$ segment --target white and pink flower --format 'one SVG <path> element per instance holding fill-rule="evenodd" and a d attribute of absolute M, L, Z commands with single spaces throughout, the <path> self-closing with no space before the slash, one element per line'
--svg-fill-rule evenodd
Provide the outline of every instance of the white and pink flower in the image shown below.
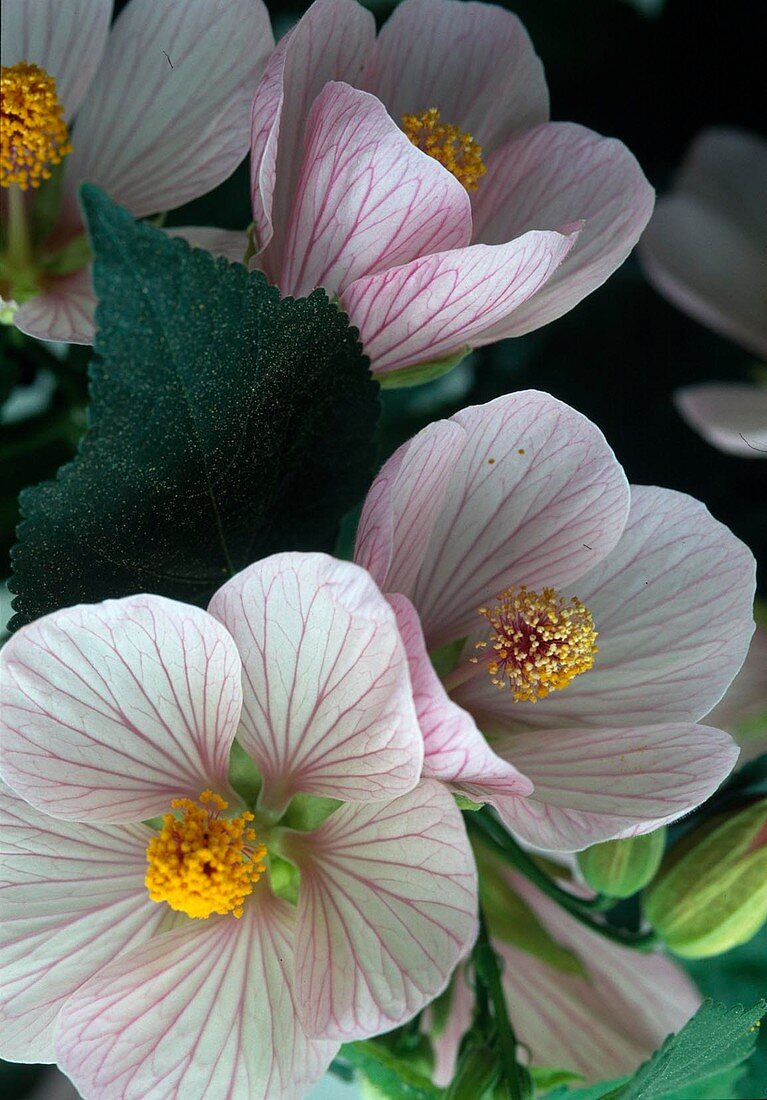
<path fill-rule="evenodd" d="M 641 243 L 640 254 L 646 274 L 657 290 L 684 312 L 763 359 L 767 358 L 767 143 L 755 134 L 717 127 L 701 133 L 690 147 L 671 193 L 660 200 Z M 743 383 L 719 383 L 686 386 L 675 393 L 675 403 L 682 417 L 711 444 L 724 452 L 750 458 L 767 458 L 767 390 Z"/>
<path fill-rule="evenodd" d="M 322 1074 L 342 1042 L 385 1031 L 413 1016 L 443 989 L 476 935 L 476 872 L 460 813 L 443 785 L 419 778 L 424 750 L 412 700 L 407 660 L 391 609 L 363 569 L 319 555 L 288 553 L 268 558 L 237 575 L 214 596 L 208 612 L 148 594 L 56 612 L 24 628 L 4 647 L 3 780 L 4 917 L 2 1056 L 21 1061 L 56 1061 L 89 1098 L 164 1096 L 298 1097 Z M 262 789 L 251 814 L 229 779 L 230 751 L 237 737 L 240 769 L 246 752 L 261 772 Z M 314 829 L 291 828 L 285 809 L 299 791 L 321 815 Z M 274 884 L 291 862 L 301 872 L 296 901 Z"/>
<path fill-rule="evenodd" d="M 377 375 L 455 358 L 470 347 L 529 332 L 562 315 L 595 289 L 624 261 L 651 215 L 654 194 L 633 156 L 620 142 L 602 137 L 576 124 L 550 122 L 548 93 L 541 64 L 519 19 L 492 5 L 445 0 L 403 0 L 376 38 L 373 16 L 354 0 L 317 0 L 271 56 L 253 105 L 251 177 L 256 263 L 285 295 L 303 295 L 320 286 L 336 297 L 356 327 Z"/>
<path fill-rule="evenodd" d="M 411 676 L 426 749 L 424 772 L 472 798 L 491 803 L 519 838 L 542 849 L 577 850 L 606 839 L 648 831 L 691 810 L 711 794 L 734 766 L 738 749 L 728 734 L 698 722 L 716 705 L 743 662 L 753 630 L 754 559 L 749 550 L 695 500 L 672 490 L 630 485 L 600 431 L 582 415 L 548 395 L 529 390 L 461 411 L 449 420 L 433 423 L 391 456 L 371 488 L 359 524 L 355 560 L 369 570 L 396 610 L 411 663 Z"/>
<path fill-rule="evenodd" d="M 18 328 L 36 337 L 82 343 L 92 341 L 94 300 L 86 250 L 77 246 L 84 231 L 76 194 L 84 179 L 99 185 L 138 217 L 172 209 L 206 192 L 227 178 L 248 153 L 250 104 L 274 42 L 265 5 L 258 0 L 131 0 L 110 29 L 112 0 L 4 0 L 3 11 L 2 62 L 5 72 L 26 61 L 53 79 L 64 123 L 74 123 L 71 154 L 63 156 L 60 213 L 42 241 L 27 242 L 26 257 L 17 254 L 0 278 L 11 282 L 3 297 L 13 297 L 13 278 L 23 283 L 26 293 L 13 318 Z M 11 201 L 11 189 L 3 178 L 3 218 L 27 219 L 34 184 Z M 225 250 L 229 237 L 212 228 L 193 228 L 180 233 L 212 251 Z M 47 171 L 46 156 L 56 163 L 58 151 L 41 147 L 34 170 Z"/>

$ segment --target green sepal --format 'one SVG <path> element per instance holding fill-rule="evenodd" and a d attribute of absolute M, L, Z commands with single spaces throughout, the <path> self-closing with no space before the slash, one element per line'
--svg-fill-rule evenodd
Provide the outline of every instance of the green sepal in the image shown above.
<path fill-rule="evenodd" d="M 432 665 L 440 679 L 443 679 L 454 670 L 467 639 L 463 637 L 446 644 L 433 651 L 429 654 Z"/>
<path fill-rule="evenodd" d="M 627 898 L 643 888 L 652 880 L 660 865 L 665 847 L 666 828 L 662 827 L 650 833 L 639 836 L 603 842 L 578 853 L 578 864 L 587 883 L 597 892 L 615 898 Z"/>
<path fill-rule="evenodd" d="M 281 820 L 281 826 L 300 831 L 309 831 L 318 827 L 343 804 L 340 800 L 327 797 L 303 793 L 294 796 Z"/>
<path fill-rule="evenodd" d="M 474 812 L 480 810 L 484 807 L 485 803 L 472 800 L 468 796 L 454 792 L 453 795 L 455 801 L 458 808 L 465 811 Z"/>
<path fill-rule="evenodd" d="M 389 372 L 385 372 L 376 376 L 382 389 L 395 389 L 411 387 L 433 381 L 448 373 L 456 367 L 470 354 L 472 349 L 467 345 L 452 355 L 442 358 L 435 359 Z"/>
<path fill-rule="evenodd" d="M 300 871 L 295 865 L 273 852 L 269 852 L 268 865 L 269 882 L 272 892 L 279 897 L 293 905 L 297 904 L 300 886 Z"/>
<path fill-rule="evenodd" d="M 262 785 L 262 778 L 259 770 L 255 763 L 235 738 L 230 754 L 228 780 L 230 785 L 240 796 L 246 804 L 251 807 L 255 805 Z"/>
<path fill-rule="evenodd" d="M 71 241 L 63 248 L 49 257 L 43 256 L 40 262 L 42 270 L 48 275 L 63 276 L 82 269 L 92 260 L 93 254 L 86 236 L 82 234 Z"/>

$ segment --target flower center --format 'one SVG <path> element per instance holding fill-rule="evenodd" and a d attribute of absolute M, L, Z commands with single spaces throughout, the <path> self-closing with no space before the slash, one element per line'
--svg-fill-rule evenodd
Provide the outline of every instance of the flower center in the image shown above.
<path fill-rule="evenodd" d="M 592 667 L 597 650 L 595 643 L 597 635 L 591 614 L 582 602 L 574 597 L 567 601 L 551 588 L 545 588 L 539 593 L 521 586 L 501 592 L 496 608 L 479 608 L 479 613 L 487 619 L 492 631 L 488 641 L 479 641 L 476 648 L 486 650 L 487 669 L 493 684 L 499 688 L 509 687 L 515 701 L 534 701 L 566 686 L 576 676 Z M 471 661 L 476 664 L 481 658 L 475 657 Z"/>
<path fill-rule="evenodd" d="M 42 181 L 51 177 L 51 166 L 59 163 L 72 150 L 61 104 L 56 93 L 55 79 L 37 65 L 22 61 L 11 67 L 2 67 L 0 78 L 0 118 L 2 133 L 0 139 L 0 185 L 7 188 L 16 183 L 22 190 L 39 187 Z"/>
<path fill-rule="evenodd" d="M 402 127 L 406 135 L 414 145 L 438 161 L 454 175 L 467 191 L 473 191 L 477 189 L 479 179 L 486 173 L 487 168 L 482 158 L 482 148 L 472 136 L 453 125 L 441 122 L 440 111 L 433 107 L 419 114 L 402 116 Z"/>
<path fill-rule="evenodd" d="M 265 869 L 266 847 L 256 843 L 255 831 L 247 825 L 255 816 L 247 811 L 229 820 L 220 816 L 228 807 L 228 802 L 207 789 L 200 794 L 199 805 L 187 798 L 177 799 L 171 803 L 173 810 L 181 811 L 181 817 L 171 813 L 165 815 L 162 830 L 150 840 L 147 850 L 148 868 L 145 881 L 151 901 L 166 902 L 173 909 L 194 918 L 206 918 L 215 913 L 242 917 L 244 901 Z"/>

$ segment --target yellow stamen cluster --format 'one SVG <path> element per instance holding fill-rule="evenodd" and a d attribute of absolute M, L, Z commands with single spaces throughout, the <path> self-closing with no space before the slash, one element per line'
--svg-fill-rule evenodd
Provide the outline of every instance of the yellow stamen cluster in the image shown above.
<path fill-rule="evenodd" d="M 433 107 L 419 114 L 402 116 L 402 127 L 406 135 L 414 145 L 438 161 L 454 175 L 468 192 L 476 190 L 480 179 L 486 173 L 487 168 L 482 158 L 482 148 L 472 135 L 462 131 L 456 126 L 442 122 L 439 109 Z"/>
<path fill-rule="evenodd" d="M 551 588 L 545 588 L 539 593 L 522 586 L 508 589 L 499 595 L 499 605 L 494 608 L 480 608 L 479 613 L 486 618 L 492 630 L 489 640 L 477 642 L 476 648 L 486 650 L 484 657 L 493 684 L 502 690 L 508 684 L 515 701 L 534 701 L 563 688 L 576 676 L 592 667 L 597 650 L 595 643 L 597 635 L 591 614 L 581 601 L 574 597 L 567 601 Z M 481 658 L 475 657 L 470 660 L 476 664 Z"/>
<path fill-rule="evenodd" d="M 51 168 L 72 151 L 62 107 L 57 95 L 55 79 L 37 65 L 22 61 L 11 67 L 3 66 L 0 78 L 0 186 L 7 187 L 16 184 L 23 190 L 39 187 L 41 182 L 51 177 Z"/>
<path fill-rule="evenodd" d="M 149 842 L 147 849 L 148 869 L 145 882 L 151 900 L 166 903 L 173 909 L 194 918 L 206 918 L 215 913 L 242 917 L 244 901 L 265 869 L 266 847 L 256 843 L 255 831 L 247 825 L 255 816 L 247 811 L 234 818 L 225 819 L 220 814 L 228 808 L 228 802 L 207 789 L 199 797 L 200 806 L 188 798 L 176 799 L 171 804 L 173 810 L 182 812 L 182 817 L 172 813 L 164 815 L 162 830 Z"/>

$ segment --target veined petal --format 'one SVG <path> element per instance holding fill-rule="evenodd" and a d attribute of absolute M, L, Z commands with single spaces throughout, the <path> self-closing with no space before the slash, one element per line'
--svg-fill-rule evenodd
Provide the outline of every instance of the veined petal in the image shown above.
<path fill-rule="evenodd" d="M 492 718 L 493 723 L 508 728 L 604 724 L 641 725 L 667 721 L 695 721 L 707 714 L 722 696 L 743 663 L 754 628 L 752 611 L 755 586 L 755 563 L 750 550 L 696 500 L 678 492 L 652 487 L 632 486 L 630 516 L 616 549 L 573 585 L 573 592 L 589 608 L 598 632 L 598 651 L 593 668 L 574 679 L 567 687 L 533 703 L 515 702 L 510 693 L 489 691 L 479 678 L 457 689 L 454 696 L 461 705 Z"/>
<path fill-rule="evenodd" d="M 107 39 L 112 9 L 112 0 L 77 0 L 67 3 L 56 0 L 3 0 L 2 44 L 0 51 L 3 66 L 11 66 L 25 60 L 44 68 L 56 81 L 56 90 L 67 121 L 71 120 L 98 68 Z"/>
<path fill-rule="evenodd" d="M 477 800 L 495 804 L 495 796 L 528 795 L 533 791 L 533 783 L 518 771 L 516 767 L 493 752 L 470 714 L 454 703 L 446 693 L 430 661 L 416 611 L 404 596 L 392 595 L 389 600 L 395 610 L 401 635 L 408 654 L 414 699 L 425 746 L 423 777 L 438 779 L 448 784 L 450 788 Z"/>
<path fill-rule="evenodd" d="M 451 795 L 438 783 L 427 780 L 405 796 L 378 806 L 341 806 L 316 832 L 301 835 L 296 857 L 301 870 L 296 943 L 296 986 L 302 1023 L 308 1034 L 350 1040 L 377 1034 L 407 1021 L 444 989 L 455 966 L 468 953 L 476 934 L 476 870 L 461 816 Z"/>
<path fill-rule="evenodd" d="M 513 133 L 549 119 L 549 100 L 543 67 L 520 20 L 511 13 L 489 4 L 446 0 L 407 0 L 398 6 L 382 28 L 362 75 L 362 85 L 383 100 L 395 120 L 437 106 L 444 120 L 472 134 L 485 150 L 494 148 Z"/>
<path fill-rule="evenodd" d="M 113 27 L 101 65 L 76 123 L 73 154 L 68 158 L 64 182 L 66 219 L 77 220 L 76 191 L 83 179 L 99 185 L 137 216 L 174 208 L 210 190 L 229 176 L 248 151 L 250 107 L 257 85 L 274 42 L 266 9 L 261 0 L 168 0 L 160 5 L 153 0 L 131 0 Z"/>
<path fill-rule="evenodd" d="M 437 253 L 353 282 L 341 296 L 341 304 L 360 333 L 361 342 L 376 374 L 450 355 L 467 344 L 478 346 L 497 338 L 488 334 L 498 322 L 534 295 L 551 278 L 575 243 L 577 230 L 567 235 L 556 232 L 529 232 L 508 243 L 491 246 L 479 244 Z"/>
<path fill-rule="evenodd" d="M 455 464 L 463 449 L 467 438 L 465 430 L 451 419 L 432 423 L 399 448 L 384 465 L 367 495 L 358 525 L 354 560 L 368 570 L 381 588 L 391 592 L 411 591 L 428 549 L 432 532 L 450 484 Z"/>
<path fill-rule="evenodd" d="M 719 383 L 711 382 L 681 388 L 674 393 L 674 403 L 685 421 L 709 443 L 726 453 L 748 458 L 767 458 L 767 389 L 744 383 Z"/>
<path fill-rule="evenodd" d="M 294 915 L 290 905 L 271 896 L 265 884 L 258 886 L 241 919 L 218 917 L 195 921 L 155 939 L 100 971 L 71 998 L 62 1012 L 56 1038 L 57 1060 L 81 1092 L 94 1100 L 118 1096 L 123 1100 L 172 1100 L 180 1096 L 195 1100 L 211 1097 L 247 1097 L 251 1100 L 297 1100 L 318 1080 L 337 1051 L 337 1043 L 307 1039 L 297 1021 L 292 989 Z"/>
<path fill-rule="evenodd" d="M 100 826 L 58 821 L 36 811 L 0 783 L 0 862 L 3 882 L 0 891 L 3 915 L 0 978 L 3 990 L 3 1009 L 0 1021 L 0 1054 L 8 1060 L 28 1062 L 54 1062 L 53 1039 L 54 1024 L 63 1003 L 81 984 L 116 957 L 154 935 L 168 915 L 166 909 L 150 901 L 144 883 L 146 868 L 146 847 L 152 832 L 143 825 Z"/>
<path fill-rule="evenodd" d="M 153 595 L 142 595 L 54 612 L 18 631 L 0 652 L 4 683 L 2 777 L 29 802 L 53 816 L 75 821 L 126 822 L 147 819 L 169 810 L 173 797 L 196 797 L 209 786 L 226 795 L 229 751 L 236 731 L 241 704 L 240 661 L 234 642 L 220 624 L 202 610 Z"/>
<path fill-rule="evenodd" d="M 560 230 L 578 224 L 582 228 L 573 249 L 547 284 L 488 333 L 488 340 L 520 335 L 541 327 L 565 313 L 600 285 L 623 263 L 644 229 L 653 210 L 654 193 L 635 158 L 621 142 L 601 136 L 573 123 L 549 123 L 510 138 L 489 160 L 487 172 L 473 201 L 474 239 L 490 244 L 505 242 L 531 230 Z"/>
<path fill-rule="evenodd" d="M 729 732 L 741 747 L 740 765 L 767 751 L 767 691 L 765 687 L 765 669 L 767 665 L 767 631 L 757 626 L 744 663 L 725 695 L 713 710 L 705 717 L 706 723 Z"/>
<path fill-rule="evenodd" d="M 301 163 L 305 122 L 312 104 L 326 83 L 333 81 L 355 82 L 375 38 L 374 16 L 353 0 L 316 0 L 297 24 L 279 44 L 270 58 L 253 103 L 251 121 L 251 194 L 258 245 L 263 250 L 276 234 L 274 248 L 261 259 L 264 270 L 273 278 L 282 256 L 288 227 L 288 219 Z"/>
<path fill-rule="evenodd" d="M 91 281 L 91 265 L 66 276 L 53 278 L 45 291 L 21 305 L 14 315 L 13 322 L 22 332 L 39 339 L 78 344 L 92 344 L 95 331 L 94 315 L 96 300 Z"/>
<path fill-rule="evenodd" d="M 303 163 L 297 182 L 284 255 L 277 280 L 283 294 L 301 296 L 322 285 L 330 294 L 339 293 L 356 280 L 435 252 L 468 245 L 471 235 L 471 212 L 467 191 L 438 161 L 417 149 L 391 119 L 376 97 L 341 83 L 328 83 L 315 100 L 307 120 Z"/>
<path fill-rule="evenodd" d="M 424 749 L 411 696 L 407 658 L 398 633 L 394 614 L 368 574 L 357 566 L 319 554 L 281 553 L 260 561 L 237 575 L 214 596 L 209 609 L 234 637 L 242 657 L 244 702 L 238 739 L 260 767 L 264 781 L 263 797 L 271 805 L 283 805 L 294 793 L 307 792 L 348 800 L 389 799 L 411 789 L 419 779 Z"/>
<path fill-rule="evenodd" d="M 504 396 L 484 405 L 465 408 L 450 420 L 466 432 L 461 455 L 452 461 L 452 477 L 439 512 L 421 568 L 412 586 L 399 588 L 417 607 L 429 648 L 434 648 L 467 634 L 479 623 L 478 609 L 511 584 L 526 584 L 533 588 L 567 585 L 614 548 L 623 529 L 628 509 L 628 486 L 621 468 L 598 428 L 581 414 L 546 394 L 531 390 Z"/>
<path fill-rule="evenodd" d="M 216 256 L 222 256 L 231 262 L 243 262 L 248 243 L 246 235 L 243 231 L 224 230 L 216 227 L 196 226 L 179 226 L 165 229 L 169 236 L 183 238 L 194 248 L 199 248 L 210 252 Z"/>
<path fill-rule="evenodd" d="M 506 824 L 525 842 L 546 850 L 576 851 L 607 839 L 648 832 L 689 812 L 708 798 L 733 769 L 739 749 L 727 734 L 707 726 L 677 723 L 658 725 L 588 729 L 550 729 L 511 734 L 493 744 L 498 755 L 515 763 L 534 782 L 534 793 L 528 798 L 496 799 L 495 804 Z"/>

